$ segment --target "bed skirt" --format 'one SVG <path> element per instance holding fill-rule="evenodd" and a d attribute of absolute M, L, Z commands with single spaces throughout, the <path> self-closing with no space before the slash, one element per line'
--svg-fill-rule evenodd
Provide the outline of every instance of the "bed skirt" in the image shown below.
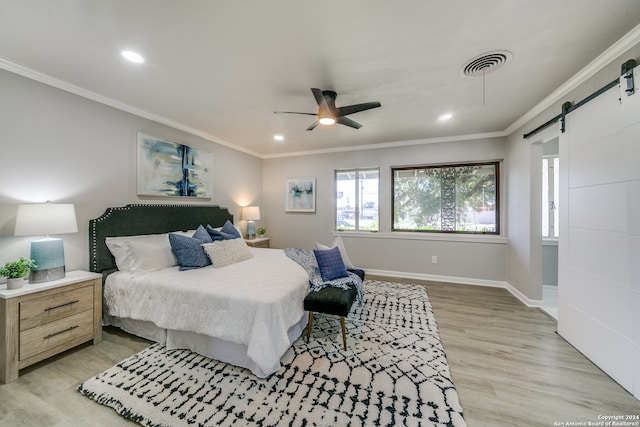
<path fill-rule="evenodd" d="M 247 356 L 247 346 L 197 333 L 160 328 L 151 322 L 103 315 L 103 322 L 104 326 L 115 326 L 126 332 L 158 343 L 165 346 L 169 349 L 188 349 L 206 357 L 248 369 L 257 377 L 264 378 L 276 372 L 280 367 L 280 363 L 267 370 L 261 368 Z M 306 311 L 301 319 L 287 330 L 290 345 L 300 337 L 308 322 L 308 316 Z"/>

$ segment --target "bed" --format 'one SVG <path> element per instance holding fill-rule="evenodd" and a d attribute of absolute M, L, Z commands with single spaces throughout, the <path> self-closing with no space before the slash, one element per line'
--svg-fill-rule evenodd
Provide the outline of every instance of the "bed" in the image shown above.
<path fill-rule="evenodd" d="M 258 377 L 266 377 L 280 369 L 280 358 L 304 330 L 307 320 L 303 307 L 303 300 L 309 290 L 309 277 L 302 267 L 287 257 L 281 249 L 245 248 L 252 254 L 250 258 L 221 267 L 210 266 L 183 271 L 176 265 L 168 266 L 170 256 L 163 245 L 161 254 L 156 244 L 146 246 L 141 243 L 166 238 L 166 233 L 180 233 L 188 236 L 201 225 L 220 227 L 234 218 L 225 207 L 203 205 L 129 205 L 107 209 L 105 214 L 89 222 L 90 270 L 104 274 L 103 304 L 103 323 L 121 328 L 125 331 L 165 345 L 169 349 L 186 348 L 211 358 L 249 369 Z M 127 253 L 140 257 L 137 267 L 118 270 L 116 260 L 112 253 L 114 241 L 128 241 Z M 122 259 L 118 259 L 118 265 L 122 266 Z"/>

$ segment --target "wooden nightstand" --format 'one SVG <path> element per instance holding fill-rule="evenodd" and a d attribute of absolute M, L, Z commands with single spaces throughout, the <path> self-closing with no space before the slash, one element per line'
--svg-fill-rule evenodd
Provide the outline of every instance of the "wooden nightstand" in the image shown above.
<path fill-rule="evenodd" d="M 270 246 L 270 238 L 266 238 L 245 239 L 246 244 L 251 247 L 262 248 L 269 248 Z"/>
<path fill-rule="evenodd" d="M 81 271 L 67 272 L 65 279 L 35 284 L 25 283 L 21 289 L 6 290 L 6 285 L 0 286 L 0 363 L 0 382 L 6 383 L 17 379 L 19 370 L 92 339 L 94 345 L 102 341 L 101 319 L 102 315 L 102 278 L 100 274 Z"/>

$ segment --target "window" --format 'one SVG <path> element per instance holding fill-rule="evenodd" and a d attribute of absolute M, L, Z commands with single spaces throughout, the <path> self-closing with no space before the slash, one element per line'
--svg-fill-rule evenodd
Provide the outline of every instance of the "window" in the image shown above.
<path fill-rule="evenodd" d="M 499 234 L 499 199 L 498 182 L 499 162 L 453 165 L 440 165 L 392 168 L 392 187 L 393 195 L 392 205 L 393 231 L 403 231 Z"/>
<path fill-rule="evenodd" d="M 335 205 L 336 209 L 335 224 L 336 230 L 345 231 L 379 231 L 379 169 L 350 169 L 348 170 L 336 170 L 335 175 Z"/>
<path fill-rule="evenodd" d="M 559 214 L 558 210 L 559 192 L 559 156 L 544 156 L 542 162 L 542 237 L 555 238 L 559 238 Z"/>

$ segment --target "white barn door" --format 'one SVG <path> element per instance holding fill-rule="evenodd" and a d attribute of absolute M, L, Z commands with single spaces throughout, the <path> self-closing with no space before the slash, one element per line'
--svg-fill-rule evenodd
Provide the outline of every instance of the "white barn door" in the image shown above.
<path fill-rule="evenodd" d="M 640 67 L 635 68 L 636 93 L 628 97 L 624 91 L 625 80 L 621 78 L 622 88 L 615 87 L 566 116 L 566 132 L 560 135 L 561 182 L 559 256 L 559 299 L 558 332 L 562 336 L 636 397 L 640 398 Z"/>

